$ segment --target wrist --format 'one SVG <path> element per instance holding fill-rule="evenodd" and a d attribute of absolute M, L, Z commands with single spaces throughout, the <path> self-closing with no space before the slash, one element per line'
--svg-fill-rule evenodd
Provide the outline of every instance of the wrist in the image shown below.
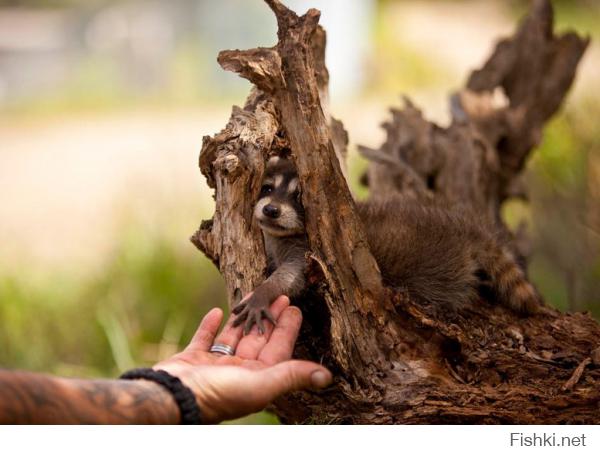
<path fill-rule="evenodd" d="M 173 375 L 167 371 L 161 369 L 143 368 L 137 368 L 126 372 L 121 375 L 120 379 L 131 380 L 144 380 L 153 384 L 161 388 L 164 393 L 168 394 L 178 409 L 179 418 L 176 423 L 185 424 L 202 424 L 200 408 L 197 401 L 195 393 L 177 376 Z"/>
<path fill-rule="evenodd" d="M 216 400 L 213 399 L 213 388 L 203 380 L 207 374 L 205 368 L 191 367 L 188 365 L 175 364 L 171 362 L 160 362 L 151 367 L 156 370 L 163 370 L 176 377 L 187 387 L 191 390 L 195 397 L 196 403 L 201 411 L 203 424 L 213 424 L 221 422 L 225 417 L 217 410 L 213 409 L 212 402 Z M 200 374 L 198 370 L 203 370 Z"/>
<path fill-rule="evenodd" d="M 191 371 L 178 371 L 176 375 L 194 394 L 196 403 L 201 411 L 203 424 L 214 424 L 222 421 L 226 418 L 219 411 L 212 406 L 212 402 L 216 401 L 213 397 L 212 388 Z M 172 374 L 173 374 L 169 370 L 165 370 Z"/>
<path fill-rule="evenodd" d="M 137 390 L 135 394 L 131 394 L 131 399 L 140 394 L 155 396 L 156 400 L 154 404 L 141 410 L 139 417 L 144 422 L 138 422 L 141 424 L 150 424 L 173 425 L 179 424 L 181 420 L 181 416 L 178 405 L 171 394 L 162 386 L 152 381 L 144 379 L 131 380 L 133 381 L 121 380 L 117 381 L 124 384 L 126 388 L 130 388 L 135 387 Z M 158 403 L 160 403 L 162 412 L 157 412 Z"/>

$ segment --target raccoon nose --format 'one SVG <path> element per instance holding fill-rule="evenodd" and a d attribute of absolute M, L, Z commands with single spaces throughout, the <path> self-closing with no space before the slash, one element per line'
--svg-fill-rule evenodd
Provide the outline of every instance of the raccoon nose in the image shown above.
<path fill-rule="evenodd" d="M 263 207 L 263 211 L 264 215 L 270 218 L 274 219 L 279 217 L 280 213 L 280 209 L 276 206 L 269 204 Z"/>

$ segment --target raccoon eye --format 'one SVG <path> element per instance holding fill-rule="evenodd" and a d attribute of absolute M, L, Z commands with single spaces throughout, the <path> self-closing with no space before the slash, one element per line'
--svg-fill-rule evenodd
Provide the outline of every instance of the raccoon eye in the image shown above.
<path fill-rule="evenodd" d="M 272 192 L 274 188 L 273 189 L 273 185 L 268 184 L 264 184 L 261 188 L 260 194 L 264 196 Z"/>
<path fill-rule="evenodd" d="M 294 199 L 295 197 L 296 202 L 300 203 L 302 202 L 301 193 L 300 191 L 296 191 L 294 194 Z"/>

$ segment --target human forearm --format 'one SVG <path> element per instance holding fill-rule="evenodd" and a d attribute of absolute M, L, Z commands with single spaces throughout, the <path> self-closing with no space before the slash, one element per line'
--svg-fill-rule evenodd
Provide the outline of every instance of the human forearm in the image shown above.
<path fill-rule="evenodd" d="M 114 380 L 91 380 L 69 379 L 24 372 L 0 370 L 0 424 L 175 424 L 179 422 L 179 411 L 176 404 L 170 394 L 158 384 L 141 380 L 132 381 Z"/>
<path fill-rule="evenodd" d="M 306 361 L 289 361 L 302 323 L 301 310 L 289 306 L 289 299 L 281 296 L 269 307 L 276 325 L 268 324 L 262 334 L 255 331 L 242 339 L 242 327 L 234 327 L 235 314 L 218 333 L 224 314 L 221 309 L 213 309 L 204 317 L 190 344 L 181 352 L 154 366 L 180 379 L 194 394 L 201 411 L 202 423 L 216 423 L 248 414 L 262 409 L 282 394 L 310 387 L 322 388 L 331 383 L 332 374 L 319 364 Z M 170 393 L 160 385 L 142 380 L 91 380 L 67 379 L 38 374 L 0 369 L 0 424 L 174 424 L 182 421 L 178 406 Z M 220 355 L 209 351 L 216 342 L 226 344 L 235 350 L 235 355 Z M 189 414 L 189 401 L 184 398 L 179 401 L 184 413 Z M 175 386 L 175 396 L 182 397 Z"/>

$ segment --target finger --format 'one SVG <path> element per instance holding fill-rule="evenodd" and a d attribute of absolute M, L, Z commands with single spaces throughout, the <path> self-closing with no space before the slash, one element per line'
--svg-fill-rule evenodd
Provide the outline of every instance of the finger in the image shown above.
<path fill-rule="evenodd" d="M 332 381 L 332 376 L 331 372 L 322 366 L 313 362 L 296 360 L 283 362 L 261 371 L 264 376 L 261 381 L 261 386 L 270 396 L 270 401 L 282 394 L 297 390 L 309 388 L 320 389 L 329 385 Z"/>
<path fill-rule="evenodd" d="M 300 310 L 296 307 L 291 306 L 285 309 L 277 321 L 277 325 L 274 329 L 268 341 L 258 355 L 257 359 L 269 365 L 273 365 L 291 358 L 296 340 L 302 323 L 302 315 Z"/>
<path fill-rule="evenodd" d="M 235 315 L 231 314 L 228 319 L 225 325 L 221 331 L 217 336 L 214 341 L 214 343 L 218 343 L 225 344 L 231 347 L 235 350 L 242 335 L 242 327 L 234 326 Z"/>
<path fill-rule="evenodd" d="M 273 331 L 274 324 L 270 323 L 265 326 L 264 334 L 260 335 L 258 332 L 253 330 L 250 334 L 240 340 L 236 353 L 237 355 L 244 359 L 251 360 L 256 360 L 260 352 L 267 342 Z M 272 320 L 280 317 L 283 312 L 290 304 L 289 298 L 285 296 L 281 296 L 275 300 L 271 306 L 271 311 L 269 314 Z"/>
<path fill-rule="evenodd" d="M 213 308 L 205 315 L 193 337 L 189 344 L 184 350 L 192 350 L 190 349 L 208 351 L 213 342 L 223 318 L 223 311 L 219 308 Z"/>

